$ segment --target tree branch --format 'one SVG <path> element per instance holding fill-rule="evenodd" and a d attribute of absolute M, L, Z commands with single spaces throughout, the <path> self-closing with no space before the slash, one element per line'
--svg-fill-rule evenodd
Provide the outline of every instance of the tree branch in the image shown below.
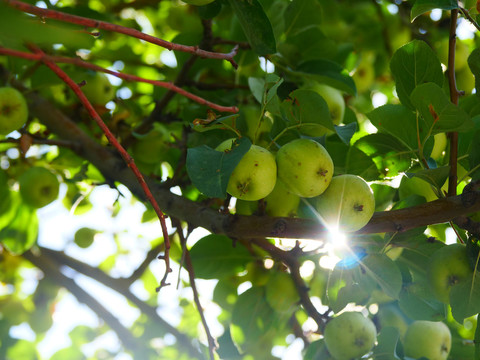
<path fill-rule="evenodd" d="M 169 50 L 180 51 L 193 54 L 202 58 L 219 59 L 226 60 L 231 63 L 234 68 L 238 67 L 234 59 L 238 48 L 236 47 L 229 53 L 217 53 L 203 50 L 195 46 L 188 46 L 172 43 L 155 37 L 134 29 L 106 22 L 63 13 L 55 10 L 43 9 L 30 4 L 15 0 L 2 0 L 8 5 L 20 11 L 39 16 L 43 18 L 49 18 L 82 26 L 116 32 L 137 38 L 165 48 Z"/>

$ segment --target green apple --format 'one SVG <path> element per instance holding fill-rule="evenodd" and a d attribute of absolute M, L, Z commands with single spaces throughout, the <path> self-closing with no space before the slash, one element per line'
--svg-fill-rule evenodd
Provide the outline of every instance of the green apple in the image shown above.
<path fill-rule="evenodd" d="M 407 324 L 405 316 L 401 313 L 397 305 L 391 303 L 386 305 L 381 306 L 377 314 L 379 324 L 381 329 L 385 327 L 392 327 L 396 328 L 399 332 L 401 337 L 403 338 L 408 328 L 408 324 Z"/>
<path fill-rule="evenodd" d="M 278 176 L 286 185 L 291 192 L 301 197 L 309 198 L 317 196 L 324 192 L 329 185 L 333 175 L 334 167 L 332 159 L 325 148 L 316 141 L 308 139 L 296 139 L 282 146 L 277 153 L 276 158 L 278 169 Z"/>
<path fill-rule="evenodd" d="M 227 192 L 238 199 L 250 201 L 255 201 L 266 197 L 273 189 L 275 185 L 277 177 L 277 167 L 274 156 L 266 149 L 256 145 L 252 145 L 249 150 L 242 158 L 235 168 L 230 177 L 227 187 Z M 218 151 L 228 151 L 232 146 L 234 139 L 228 139 L 219 145 L 216 149 Z"/>
<path fill-rule="evenodd" d="M 300 202 L 300 197 L 290 191 L 284 183 L 278 178 L 273 190 L 265 199 L 266 205 L 265 210 L 268 215 L 274 217 L 292 217 L 296 216 L 297 212 Z"/>
<path fill-rule="evenodd" d="M 94 242 L 94 238 L 97 233 L 97 231 L 93 229 L 86 227 L 82 227 L 75 232 L 74 239 L 74 243 L 78 246 L 82 248 L 86 248 L 90 246 Z"/>
<path fill-rule="evenodd" d="M 417 320 L 410 324 L 405 335 L 404 346 L 404 351 L 406 356 L 417 359 L 422 357 L 431 360 L 446 360 L 451 349 L 451 333 L 448 327 L 442 322 L 435 322 L 431 321 Z"/>
<path fill-rule="evenodd" d="M 81 89 L 85 95 L 92 104 L 97 105 L 103 106 L 114 98 L 115 92 L 114 88 L 104 73 L 100 73 L 86 72 L 82 79 L 86 82 L 81 88 Z"/>
<path fill-rule="evenodd" d="M 373 193 L 367 182 L 360 177 L 355 175 L 345 174 L 333 177 L 329 186 L 324 193 L 316 199 L 316 209 L 323 220 L 330 227 L 337 228 L 341 231 L 350 232 L 357 231 L 367 224 L 371 218 L 375 210 L 375 201 Z"/>
<path fill-rule="evenodd" d="M 184 2 L 191 5 L 201 6 L 206 5 L 211 3 L 216 0 L 181 0 Z"/>
<path fill-rule="evenodd" d="M 434 160 L 438 160 L 442 157 L 447 145 L 447 137 L 445 133 L 438 133 L 434 135 L 434 146 L 431 153 L 430 157 L 434 159 Z"/>
<path fill-rule="evenodd" d="M 373 347 L 375 343 L 377 334 L 375 325 L 371 320 L 359 312 L 345 312 L 330 320 L 325 327 L 324 338 L 326 346 L 330 354 L 337 360 L 348 360 L 358 358 L 369 352 Z"/>
<path fill-rule="evenodd" d="M 18 129 L 24 125 L 28 118 L 28 109 L 26 101 L 23 95 L 16 89 L 9 87 L 0 87 L 0 135 L 6 135 Z"/>
<path fill-rule="evenodd" d="M 161 163 L 164 158 L 166 153 L 169 149 L 167 141 L 168 139 L 165 133 L 159 130 L 151 130 L 148 134 L 138 137 L 136 142 L 133 145 L 131 149 L 133 158 L 145 164 L 157 164 Z"/>
<path fill-rule="evenodd" d="M 324 84 L 314 83 L 306 86 L 306 88 L 311 89 L 317 92 L 324 99 L 327 104 L 332 122 L 335 125 L 340 125 L 343 121 L 344 116 L 345 112 L 345 101 L 341 91 L 337 89 Z M 332 132 L 323 126 L 318 124 L 310 126 L 301 128 L 302 133 L 310 136 L 319 137 Z"/>
<path fill-rule="evenodd" d="M 464 42 L 458 39 L 456 40 L 455 55 L 455 71 L 458 71 L 466 67 L 467 67 L 468 62 L 467 62 L 470 51 L 468 45 Z M 439 42 L 436 47 L 438 50 L 438 56 L 441 62 L 446 66 L 448 66 L 448 57 L 449 41 L 448 36 Z"/>
<path fill-rule="evenodd" d="M 363 93 L 369 91 L 371 87 L 375 80 L 375 68 L 374 70 L 375 54 L 368 52 L 363 54 L 362 53 L 362 57 L 355 70 L 352 77 L 355 83 L 358 93 Z"/>
<path fill-rule="evenodd" d="M 24 202 L 29 205 L 35 208 L 40 208 L 45 206 L 57 199 L 59 192 L 59 182 L 56 175 L 44 167 L 31 167 L 19 176 L 19 183 L 20 193 Z"/>
<path fill-rule="evenodd" d="M 472 276 L 473 271 L 469 263 L 467 252 L 465 245 L 459 244 L 453 244 L 451 245 L 445 246 L 435 251 L 430 259 L 427 270 L 427 277 L 433 293 L 438 300 L 448 304 L 450 291 L 454 285 Z"/>
<path fill-rule="evenodd" d="M 266 284 L 266 300 L 271 307 L 278 312 L 283 313 L 287 313 L 293 311 L 300 299 L 299 294 L 291 277 L 289 274 L 281 271 L 275 271 L 269 278 Z"/>

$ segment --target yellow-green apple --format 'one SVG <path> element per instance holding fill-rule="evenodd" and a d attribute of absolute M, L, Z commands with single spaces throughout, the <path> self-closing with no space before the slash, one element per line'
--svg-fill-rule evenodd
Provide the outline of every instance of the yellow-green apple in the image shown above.
<path fill-rule="evenodd" d="M 90 246 L 94 241 L 94 238 L 97 233 L 97 231 L 93 229 L 86 227 L 82 227 L 75 232 L 74 239 L 74 243 L 78 246 L 82 248 L 86 248 Z"/>
<path fill-rule="evenodd" d="M 145 164 L 159 164 L 165 156 L 165 153 L 168 151 L 169 147 L 167 143 L 168 137 L 166 134 L 159 130 L 152 130 L 147 134 L 139 137 L 132 147 L 132 154 L 135 160 L 137 160 Z"/>
<path fill-rule="evenodd" d="M 100 105 L 102 106 L 112 100 L 115 94 L 115 90 L 113 86 L 107 77 L 104 73 L 98 73 L 88 72 L 83 75 L 83 80 L 85 81 L 85 85 L 81 87 L 82 91 L 91 103 L 95 105 Z"/>
<path fill-rule="evenodd" d="M 337 360 L 347 360 L 359 358 L 369 352 L 373 347 L 375 343 L 377 335 L 376 328 L 372 321 L 359 312 L 345 312 L 330 320 L 325 327 L 324 336 L 325 344 L 330 354 Z"/>
<path fill-rule="evenodd" d="M 279 178 L 283 181 L 291 192 L 301 197 L 309 198 L 317 196 L 324 192 L 329 185 L 333 175 L 334 167 L 333 162 L 327 151 L 322 145 L 315 141 L 310 139 L 296 139 L 282 146 L 278 151 L 276 157 Z"/>
<path fill-rule="evenodd" d="M 447 145 L 447 137 L 445 133 L 438 133 L 434 135 L 434 146 L 431 153 L 430 157 L 436 160 L 438 160 L 442 157 Z"/>
<path fill-rule="evenodd" d="M 246 154 L 242 158 L 233 171 L 229 179 L 227 187 L 227 192 L 238 199 L 250 201 L 255 201 L 263 198 L 270 194 L 275 185 L 277 177 L 277 167 L 274 156 L 269 151 L 262 147 L 256 145 L 252 145 Z M 219 145 L 216 149 L 218 151 L 228 151 L 231 149 L 234 139 L 228 139 Z"/>
<path fill-rule="evenodd" d="M 340 125 L 343 121 L 344 116 L 345 112 L 345 101 L 342 94 L 340 90 L 324 84 L 320 84 L 315 82 L 316 83 L 310 83 L 305 87 L 316 91 L 324 99 L 327 104 L 330 114 L 331 121 L 335 125 Z M 299 130 L 303 133 L 310 136 L 319 137 L 327 134 L 331 134 L 332 132 L 323 126 L 319 124 L 312 124 L 307 127 L 303 127 Z"/>
<path fill-rule="evenodd" d="M 282 180 L 277 179 L 275 186 L 273 190 L 265 199 L 266 204 L 265 209 L 266 213 L 271 216 L 276 217 L 292 217 L 296 216 L 300 201 L 300 197 L 289 190 Z"/>
<path fill-rule="evenodd" d="M 359 176 L 348 174 L 333 177 L 326 191 L 316 199 L 316 210 L 328 227 L 347 232 L 357 231 L 367 224 L 371 218 L 375 210 L 375 201 L 373 193 L 368 183 Z"/>
<path fill-rule="evenodd" d="M 17 90 L 11 87 L 0 87 L 0 135 L 6 135 L 13 131 L 18 129 L 24 125 L 28 118 L 28 109 L 26 101 L 23 95 Z"/>
<path fill-rule="evenodd" d="M 432 292 L 438 300 L 448 304 L 450 291 L 454 285 L 472 276 L 473 271 L 469 263 L 466 247 L 461 244 L 452 244 L 443 247 L 435 251 L 430 259 L 427 270 L 427 276 L 429 285 L 431 286 Z"/>
<path fill-rule="evenodd" d="M 374 82 L 375 78 L 375 71 L 374 66 L 375 58 L 375 54 L 371 52 L 366 52 L 360 55 L 362 56 L 355 70 L 352 77 L 355 83 L 358 92 L 361 93 L 367 92 L 371 87 Z"/>
<path fill-rule="evenodd" d="M 404 346 L 404 351 L 406 356 L 416 359 L 421 358 L 426 358 L 430 360 L 446 360 L 451 349 L 451 333 L 448 327 L 442 322 L 437 322 L 421 320 L 417 320 L 410 324 L 405 335 Z"/>
<path fill-rule="evenodd" d="M 31 167 L 19 176 L 19 187 L 22 198 L 25 203 L 35 208 L 40 208 L 45 206 L 57 199 L 59 192 L 59 182 L 56 175 L 49 170 L 43 167 Z"/>

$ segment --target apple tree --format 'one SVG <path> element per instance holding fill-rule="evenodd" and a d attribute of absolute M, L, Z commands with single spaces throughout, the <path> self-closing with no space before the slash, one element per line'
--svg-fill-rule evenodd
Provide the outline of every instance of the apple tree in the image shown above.
<path fill-rule="evenodd" d="M 476 321 L 480 308 L 480 280 L 476 277 L 480 255 L 480 91 L 479 6 L 475 0 L 160 0 L 76 0 L 38 1 L 0 0 L 0 359 L 340 359 L 480 359 L 480 331 Z M 95 318 L 95 322 L 73 321 L 60 310 L 69 300 Z M 128 321 L 117 307 L 120 302 L 136 315 Z M 59 327 L 69 340 L 56 344 Z M 109 302 L 114 293 L 119 302 Z"/>

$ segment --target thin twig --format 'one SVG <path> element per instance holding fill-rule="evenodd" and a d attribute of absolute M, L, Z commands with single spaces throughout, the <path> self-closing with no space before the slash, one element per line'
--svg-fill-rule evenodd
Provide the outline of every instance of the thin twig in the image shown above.
<path fill-rule="evenodd" d="M 166 218 L 149 188 L 143 176 L 136 165 L 133 159 L 128 153 L 120 144 L 89 101 L 80 88 L 78 84 L 74 81 L 55 63 L 43 57 L 42 62 L 48 67 L 61 79 L 70 87 L 85 107 L 92 118 L 102 130 L 109 141 L 120 154 L 127 165 L 135 175 L 146 197 L 154 209 L 158 217 L 160 222 L 165 244 L 165 250 L 163 258 L 166 266 L 165 273 L 157 290 L 158 292 L 163 285 L 168 285 L 166 281 L 169 272 L 171 272 L 169 250 L 170 252 L 170 244 L 166 222 Z M 31 45 L 30 48 L 36 53 L 44 55 L 42 50 L 35 46 Z"/>
<path fill-rule="evenodd" d="M 23 12 L 33 14 L 44 18 L 48 18 L 70 23 L 86 27 L 111 31 L 134 37 L 141 40 L 160 46 L 169 50 L 180 51 L 193 54 L 202 58 L 219 59 L 227 60 L 235 68 L 239 67 L 235 61 L 234 57 L 237 53 L 238 47 L 234 47 L 230 53 L 218 53 L 203 50 L 196 46 L 189 46 L 172 43 L 144 33 L 135 29 L 114 24 L 103 21 L 86 18 L 61 12 L 54 10 L 44 9 L 16 0 L 2 0 L 8 5 Z"/>
<path fill-rule="evenodd" d="M 56 63 L 66 63 L 100 72 L 106 73 L 122 79 L 126 81 L 147 83 L 155 86 L 162 87 L 186 97 L 202 105 L 205 105 L 220 112 L 227 112 L 234 113 L 238 112 L 238 108 L 234 106 L 228 107 L 213 103 L 201 97 L 191 93 L 169 82 L 160 81 L 147 79 L 134 75 L 119 72 L 107 69 L 97 65 L 90 63 L 78 58 L 72 58 L 60 56 L 54 56 L 43 53 L 44 54 L 38 53 L 34 54 L 6 48 L 0 46 L 0 54 L 22 58 L 35 61 L 42 61 L 47 60 Z"/>
<path fill-rule="evenodd" d="M 476 29 L 480 31 L 480 25 L 473 19 L 469 13 L 469 11 L 462 7 L 459 7 L 459 8 L 462 13 Z"/>
<path fill-rule="evenodd" d="M 198 291 L 196 287 L 195 278 L 195 274 L 193 266 L 189 252 L 186 246 L 186 238 L 184 237 L 181 224 L 179 220 L 176 219 L 172 222 L 176 225 L 177 230 L 184 253 L 185 265 L 185 269 L 187 270 L 189 277 L 190 285 L 192 289 L 194 300 L 199 314 L 207 337 L 210 359 L 213 360 L 215 359 L 215 351 L 218 346 L 215 339 L 211 334 L 209 327 L 206 320 L 202 306 L 200 302 Z"/>

